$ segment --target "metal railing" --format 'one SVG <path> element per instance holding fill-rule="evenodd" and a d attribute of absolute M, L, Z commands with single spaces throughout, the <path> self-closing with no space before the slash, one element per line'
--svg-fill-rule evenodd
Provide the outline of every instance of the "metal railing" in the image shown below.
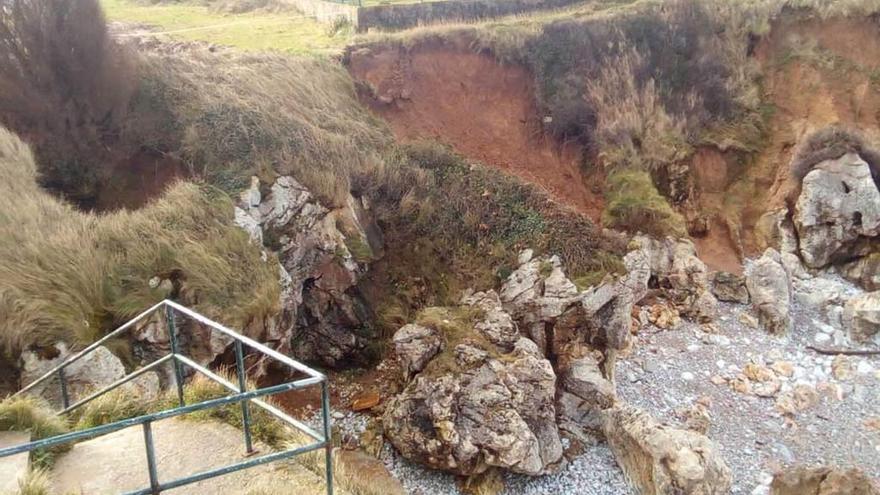
<path fill-rule="evenodd" d="M 321 449 L 325 449 L 325 470 L 327 493 L 333 495 L 333 470 L 328 380 L 325 375 L 315 370 L 170 300 L 164 300 L 71 357 L 20 390 L 14 396 L 25 394 L 51 379 L 58 378 L 63 408 L 58 414 L 64 415 L 142 375 L 169 362 L 173 363 L 178 399 L 178 407 L 6 448 L 0 450 L 0 458 L 101 436 L 130 427 L 142 425 L 150 487 L 126 493 L 126 495 L 155 495 L 167 490 Z M 167 481 L 161 481 L 156 460 L 152 429 L 154 422 L 199 411 L 240 403 L 246 454 L 254 454 L 251 430 L 250 404 L 255 405 L 284 423 L 307 435 L 313 442 L 306 445 L 264 455 L 226 466 Z M 170 347 L 170 352 L 113 383 L 71 404 L 65 369 L 109 340 L 118 337 L 137 323 L 163 308 Z M 232 339 L 236 361 L 237 385 L 181 354 L 175 318 L 176 314 L 184 315 Z M 259 398 L 319 385 L 322 390 L 322 433 Z M 248 391 L 244 357 L 244 346 L 308 377 Z M 187 406 L 184 394 L 184 365 L 222 385 L 233 394 Z"/>

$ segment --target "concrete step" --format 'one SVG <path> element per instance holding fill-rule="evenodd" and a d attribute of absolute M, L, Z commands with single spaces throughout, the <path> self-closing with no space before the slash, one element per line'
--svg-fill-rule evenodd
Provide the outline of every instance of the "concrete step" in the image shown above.
<path fill-rule="evenodd" d="M 0 458 L 0 494 L 17 493 L 18 489 L 18 481 L 26 475 L 29 465 L 29 453 L 23 453 L 13 456 Z M 30 433 L 10 432 L 5 431 L 0 433 L 0 449 L 6 448 L 26 443 L 30 441 Z"/>
<path fill-rule="evenodd" d="M 140 425 L 80 443 L 56 461 L 51 478 L 55 493 L 115 494 L 149 487 L 149 480 L 143 431 Z M 241 431 L 225 423 L 187 420 L 174 418 L 156 423 L 152 426 L 159 481 L 168 481 L 211 469 L 226 466 L 246 459 L 243 436 Z M 261 495 L 287 492 L 294 485 L 297 495 L 326 494 L 323 478 L 295 463 L 284 462 L 264 465 L 196 483 L 162 493 L 186 495 L 220 494 Z M 270 453 L 267 448 L 258 445 L 259 455 Z M 287 490 L 277 490 L 278 485 L 286 486 Z"/>

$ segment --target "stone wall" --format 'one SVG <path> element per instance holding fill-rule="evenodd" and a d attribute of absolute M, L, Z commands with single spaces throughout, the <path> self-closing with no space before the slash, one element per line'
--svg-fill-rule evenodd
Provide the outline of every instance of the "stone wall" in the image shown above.
<path fill-rule="evenodd" d="M 471 21 L 536 10 L 558 8 L 576 3 L 581 0 L 450 0 L 403 4 L 381 5 L 357 8 L 357 26 L 359 31 L 365 31 L 372 28 L 390 30 L 398 30 L 426 24 L 455 21 Z M 288 0 L 292 1 L 320 1 L 318 0 Z"/>

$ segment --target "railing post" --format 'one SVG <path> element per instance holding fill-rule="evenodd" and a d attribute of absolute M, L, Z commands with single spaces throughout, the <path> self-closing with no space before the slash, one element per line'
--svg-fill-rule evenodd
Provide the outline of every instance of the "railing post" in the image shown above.
<path fill-rule="evenodd" d="M 328 495 L 333 495 L 333 481 L 332 438 L 330 418 L 330 412 L 329 389 L 328 381 L 326 377 L 322 383 L 322 408 L 323 432 L 325 443 L 325 461 L 327 492 Z"/>
<path fill-rule="evenodd" d="M 143 422 L 143 428 L 149 474 L 151 493 L 154 495 L 159 495 L 160 491 L 156 461 L 153 440 L 151 425 L 150 421 Z"/>
<path fill-rule="evenodd" d="M 67 385 L 66 377 L 63 366 L 58 369 L 58 373 L 62 398 L 62 403 L 64 411 L 69 407 L 70 399 L 68 390 Z"/>
<path fill-rule="evenodd" d="M 236 364 L 239 386 L 239 393 L 247 392 L 247 384 L 244 361 L 243 351 L 241 341 L 235 340 L 235 346 Z M 251 430 L 251 423 L 248 400 L 241 401 L 243 427 L 246 450 L 246 454 L 252 454 L 254 451 L 252 443 Z"/>
<path fill-rule="evenodd" d="M 181 364 L 177 357 L 179 353 L 179 349 L 174 319 L 173 308 L 166 305 L 165 310 L 167 327 L 169 334 L 169 339 L 172 353 L 174 357 L 173 361 L 179 402 L 179 406 L 185 406 L 183 375 Z"/>

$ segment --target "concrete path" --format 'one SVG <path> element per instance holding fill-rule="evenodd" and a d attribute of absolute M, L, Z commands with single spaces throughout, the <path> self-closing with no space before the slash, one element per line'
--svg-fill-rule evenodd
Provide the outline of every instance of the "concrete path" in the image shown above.
<path fill-rule="evenodd" d="M 71 451 L 58 459 L 52 473 L 54 493 L 113 494 L 150 487 L 142 427 L 137 426 L 77 444 Z M 216 422 L 191 421 L 175 418 L 152 424 L 159 478 L 161 482 L 232 464 L 246 459 L 242 432 L 227 424 Z M 224 494 L 259 495 L 272 495 L 291 492 L 293 486 L 297 495 L 325 494 L 324 479 L 291 461 L 260 466 L 178 488 L 164 493 L 183 495 Z M 259 455 L 270 452 L 264 447 L 260 447 Z"/>
<path fill-rule="evenodd" d="M 24 453 L 8 457 L 0 458 L 0 494 L 17 493 L 18 487 L 18 481 L 26 475 L 28 469 L 29 453 Z M 30 441 L 30 433 L 10 432 L 5 431 L 0 433 L 0 449 L 6 448 L 26 443 Z"/>

